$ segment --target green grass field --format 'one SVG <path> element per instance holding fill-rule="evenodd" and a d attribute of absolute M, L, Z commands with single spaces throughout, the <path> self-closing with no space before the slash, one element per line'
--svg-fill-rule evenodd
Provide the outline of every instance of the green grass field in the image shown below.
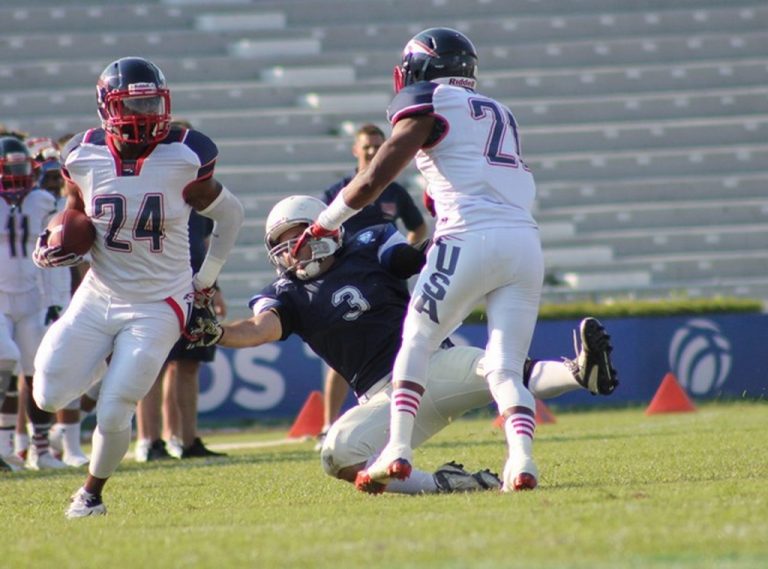
<path fill-rule="evenodd" d="M 0 567 L 112 568 L 199 567 L 489 568 L 621 568 L 625 567 L 768 568 L 768 405 L 761 403 L 703 405 L 697 413 L 645 416 L 640 408 L 582 413 L 556 412 L 557 423 L 538 428 L 535 450 L 542 475 L 537 491 L 507 495 L 494 492 L 410 497 L 364 495 L 324 474 L 312 442 L 232 451 L 228 459 L 139 464 L 126 460 L 107 488 L 105 499 L 110 515 L 67 522 L 63 515 L 69 495 L 81 484 L 83 472 L 27 472 L 0 476 Z M 484 467 L 500 470 L 505 456 L 502 434 L 487 417 L 460 420 L 414 454 L 418 466 L 431 469 L 452 458 L 472 469 Z M 207 443 L 266 441 L 283 437 L 286 431 L 264 431 L 207 435 Z"/>

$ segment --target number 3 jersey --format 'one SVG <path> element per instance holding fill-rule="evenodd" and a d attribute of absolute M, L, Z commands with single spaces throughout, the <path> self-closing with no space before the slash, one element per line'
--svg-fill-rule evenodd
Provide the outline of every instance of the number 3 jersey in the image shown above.
<path fill-rule="evenodd" d="M 408 246 L 402 235 L 392 226 L 388 224 L 371 227 L 359 232 L 349 239 L 336 255 L 333 265 L 318 278 L 306 281 L 289 278 L 279 278 L 250 300 L 249 305 L 256 314 L 273 309 L 281 319 L 283 340 L 292 334 L 297 334 L 329 365 L 340 373 L 350 383 L 356 394 L 362 395 L 375 383 L 390 373 L 401 342 L 402 323 L 409 299 L 406 282 L 391 272 L 392 255 L 398 246 Z"/>
<path fill-rule="evenodd" d="M 151 302 L 184 293 L 190 289 L 191 281 L 188 224 L 191 208 L 184 200 L 183 191 L 188 184 L 211 177 L 219 150 L 210 139 L 198 131 L 173 128 L 162 142 L 148 148 L 147 152 L 136 160 L 124 160 L 117 153 L 102 129 L 93 129 L 75 136 L 66 146 L 62 153 L 63 175 L 80 188 L 86 212 L 96 228 L 97 237 L 91 252 L 91 277 L 97 286 L 120 298 L 134 302 Z"/>
<path fill-rule="evenodd" d="M 500 227 L 537 227 L 531 213 L 535 194 L 535 181 L 522 159 L 517 124 L 510 110 L 500 103 L 466 88 L 430 82 L 418 82 L 405 87 L 394 97 L 387 111 L 388 117 L 393 126 L 403 118 L 424 115 L 433 116 L 436 120 L 432 135 L 416 156 L 416 164 L 427 183 L 427 191 L 435 202 L 436 212 L 435 236 L 472 230 Z"/>

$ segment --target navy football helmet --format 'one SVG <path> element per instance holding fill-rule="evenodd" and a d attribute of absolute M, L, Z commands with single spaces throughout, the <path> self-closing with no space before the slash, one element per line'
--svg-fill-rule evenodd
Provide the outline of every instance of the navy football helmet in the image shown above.
<path fill-rule="evenodd" d="M 13 136 L 5 136 L 0 138 L 0 195 L 9 201 L 16 202 L 30 191 L 34 185 L 34 163 L 26 144 L 21 140 Z"/>
<path fill-rule="evenodd" d="M 395 67 L 393 75 L 395 93 L 399 92 L 405 86 L 422 81 L 434 81 L 474 89 L 476 84 L 477 52 L 471 41 L 463 34 L 453 29 L 440 27 L 427 29 L 415 35 L 406 45 L 403 51 L 401 64 Z"/>
<path fill-rule="evenodd" d="M 138 57 L 125 57 L 117 60 L 109 64 L 100 75 L 97 85 L 97 96 L 98 110 L 104 129 L 108 136 L 126 144 L 149 144 L 159 142 L 169 133 L 171 121 L 171 109 L 170 94 L 163 74 L 158 67 L 148 60 Z"/>

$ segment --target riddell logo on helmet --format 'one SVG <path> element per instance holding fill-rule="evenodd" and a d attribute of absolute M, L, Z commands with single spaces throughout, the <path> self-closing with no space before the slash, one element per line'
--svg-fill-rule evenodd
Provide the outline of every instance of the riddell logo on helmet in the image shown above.
<path fill-rule="evenodd" d="M 449 78 L 449 85 L 457 86 L 467 88 L 473 88 L 476 82 L 472 79 L 466 78 Z"/>
<path fill-rule="evenodd" d="M 145 93 L 152 93 L 157 91 L 157 86 L 153 83 L 141 82 L 143 83 L 133 83 L 128 86 L 128 91 L 130 94 Z"/>

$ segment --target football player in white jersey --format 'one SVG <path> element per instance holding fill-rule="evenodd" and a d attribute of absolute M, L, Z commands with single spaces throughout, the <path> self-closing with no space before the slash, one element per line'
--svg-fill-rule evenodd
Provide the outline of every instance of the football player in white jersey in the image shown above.
<path fill-rule="evenodd" d="M 477 304 L 485 302 L 488 321 L 485 375 L 504 422 L 508 451 L 503 477 L 505 491 L 534 489 L 538 474 L 531 450 L 535 425 L 534 399 L 522 384 L 523 365 L 537 319 L 543 276 L 543 262 L 538 229 L 531 213 L 535 192 L 534 178 L 522 158 L 517 123 L 506 105 L 476 92 L 477 53 L 469 38 L 450 28 L 431 28 L 418 33 L 405 45 L 401 63 L 394 69 L 395 94 L 387 113 L 394 130 L 367 169 L 352 180 L 306 232 L 306 238 L 332 235 L 344 221 L 371 201 L 415 158 L 436 212 L 435 240 L 415 287 L 405 321 L 402 346 L 393 368 L 394 387 L 389 442 L 377 461 L 359 476 L 360 485 L 410 476 L 412 429 L 427 382 L 429 361 L 443 339 L 455 329 Z"/>
<path fill-rule="evenodd" d="M 81 425 L 80 398 L 76 398 L 64 407 L 56 412 L 56 421 L 50 429 L 50 447 L 55 456 L 60 457 L 64 464 L 74 467 L 84 466 L 89 460 L 81 446 Z M 26 142 L 37 164 L 36 174 L 38 187 L 51 193 L 56 200 L 56 211 L 65 209 L 67 201 L 66 196 L 62 193 L 64 182 L 61 171 L 59 146 L 51 139 L 45 137 L 27 138 Z M 78 284 L 80 280 L 80 271 L 87 268 L 87 262 L 79 267 L 63 267 L 51 269 L 46 272 L 51 276 L 53 295 L 44 316 L 44 323 L 47 327 L 58 319 L 62 311 L 69 303 L 73 290 L 73 274 L 77 275 L 74 284 Z"/>
<path fill-rule="evenodd" d="M 86 212 L 96 229 L 96 239 L 91 249 L 91 267 L 62 316 L 49 328 L 37 353 L 33 397 L 44 410 L 59 409 L 88 390 L 95 369 L 111 354 L 110 364 L 101 385 L 88 478 L 74 495 L 66 515 L 70 518 L 106 513 L 101 491 L 128 449 L 136 402 L 147 393 L 184 327 L 190 302 L 204 308 L 213 294 L 212 287 L 234 243 L 244 217 L 242 204 L 212 176 L 218 152 L 216 145 L 200 131 L 171 127 L 170 94 L 162 72 L 149 60 L 129 56 L 108 64 L 97 82 L 97 104 L 103 126 L 75 135 L 61 152 L 62 172 L 67 182 L 68 207 Z M 187 223 L 192 208 L 215 221 L 207 256 L 195 276 L 190 269 Z M 39 237 L 34 257 L 40 267 L 66 266 L 78 261 L 76 255 L 48 245 L 45 232 Z"/>
<path fill-rule="evenodd" d="M 34 162 L 24 142 L 15 137 L 0 137 L 0 245 L 0 389 L 5 385 L 10 388 L 5 401 L 0 401 L 0 455 L 4 456 L 6 462 L 17 468 L 24 464 L 13 452 L 13 435 L 18 407 L 17 379 L 13 371 L 18 364 L 27 387 L 31 387 L 34 356 L 44 332 L 42 313 L 53 303 L 52 279 L 35 267 L 32 258 L 36 234 L 44 229 L 50 216 L 55 212 L 55 199 L 46 191 L 34 188 Z M 53 418 L 52 414 L 39 409 L 30 398 L 26 403 L 26 411 L 33 429 L 33 445 L 26 464 L 32 469 L 65 467 L 49 453 L 48 434 Z M 43 295 L 40 289 L 42 275 Z"/>

